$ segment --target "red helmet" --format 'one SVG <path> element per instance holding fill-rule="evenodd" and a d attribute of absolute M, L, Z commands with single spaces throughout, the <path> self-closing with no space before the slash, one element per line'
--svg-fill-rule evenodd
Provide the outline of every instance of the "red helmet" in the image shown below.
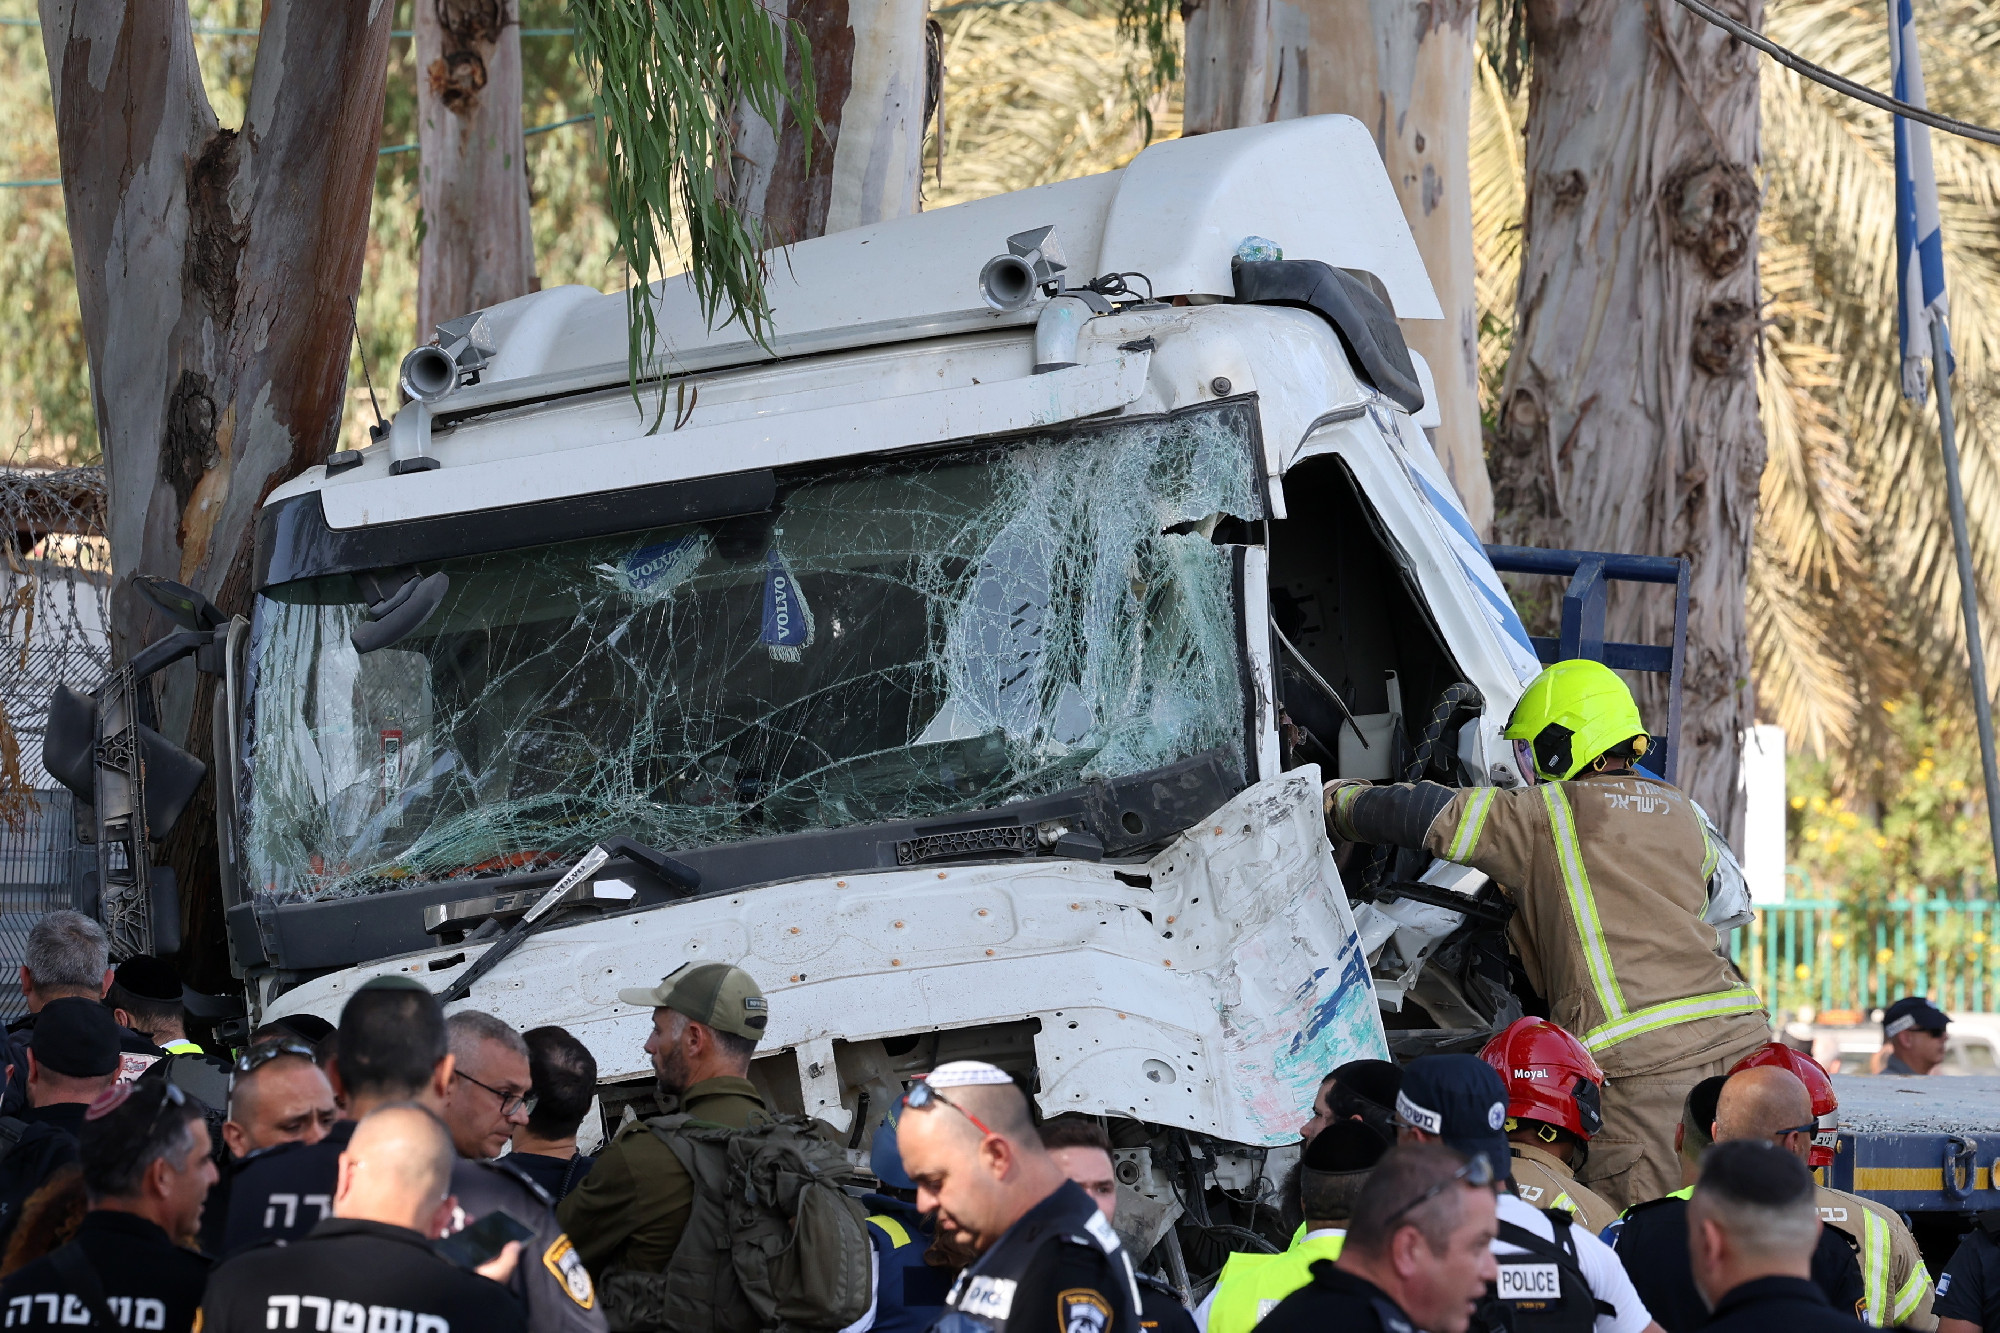
<path fill-rule="evenodd" d="M 1760 1048 L 1728 1070 L 1731 1075 L 1746 1069 L 1762 1066 L 1773 1066 L 1789 1070 L 1804 1084 L 1810 1096 L 1815 1129 L 1808 1165 L 1815 1168 L 1830 1166 L 1835 1159 L 1839 1128 L 1838 1105 L 1831 1079 L 1823 1068 L 1807 1054 L 1779 1042 L 1772 1042 Z"/>
<path fill-rule="evenodd" d="M 1508 1090 L 1508 1129 L 1519 1119 L 1530 1119 L 1565 1128 L 1587 1141 L 1602 1128 L 1600 1088 L 1605 1075 L 1586 1048 L 1566 1030 L 1547 1020 L 1524 1016 L 1490 1040 L 1479 1055 L 1499 1073 Z"/>

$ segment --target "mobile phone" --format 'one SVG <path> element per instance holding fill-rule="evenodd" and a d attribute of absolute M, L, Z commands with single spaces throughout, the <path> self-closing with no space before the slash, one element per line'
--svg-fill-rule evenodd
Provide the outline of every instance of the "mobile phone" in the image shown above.
<path fill-rule="evenodd" d="M 434 1248 L 443 1257 L 467 1269 L 475 1269 L 498 1257 L 509 1241 L 521 1241 L 524 1246 L 535 1238 L 533 1229 L 502 1210 L 495 1210 L 478 1219 L 459 1232 L 434 1242 Z"/>

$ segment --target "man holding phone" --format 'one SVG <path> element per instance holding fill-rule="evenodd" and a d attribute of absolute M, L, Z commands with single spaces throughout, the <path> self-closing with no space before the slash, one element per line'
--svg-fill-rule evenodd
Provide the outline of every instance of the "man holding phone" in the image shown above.
<path fill-rule="evenodd" d="M 357 1126 L 340 1156 L 331 1216 L 291 1245 L 255 1248 L 222 1265 L 211 1278 L 197 1325 L 206 1333 L 260 1333 L 272 1327 L 305 1326 L 300 1316 L 342 1327 L 343 1315 L 357 1327 L 478 1330 L 482 1333 L 527 1333 L 526 1312 L 504 1285 L 523 1258 L 520 1239 L 504 1239 L 496 1256 L 469 1270 L 434 1249 L 430 1240 L 445 1231 L 456 1203 L 449 1193 L 455 1155 L 450 1135 L 434 1113 L 412 1103 L 393 1103 L 374 1110 Z M 458 1247 L 469 1258 L 489 1236 L 482 1235 Z"/>

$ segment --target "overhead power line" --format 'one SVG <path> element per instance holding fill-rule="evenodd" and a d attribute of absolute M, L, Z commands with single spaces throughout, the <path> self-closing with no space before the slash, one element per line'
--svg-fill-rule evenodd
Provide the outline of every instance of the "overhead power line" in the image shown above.
<path fill-rule="evenodd" d="M 1677 0 L 1683 7 L 1801 75 L 1836 92 L 1883 110 L 1949 133 L 1991 145 L 2000 146 L 2000 131 L 1950 117 L 1900 100 L 1839 75 L 1797 54 L 1700 0 Z"/>

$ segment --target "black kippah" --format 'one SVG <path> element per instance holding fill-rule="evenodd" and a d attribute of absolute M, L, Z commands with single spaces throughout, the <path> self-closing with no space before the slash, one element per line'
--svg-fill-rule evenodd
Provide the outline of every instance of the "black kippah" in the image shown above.
<path fill-rule="evenodd" d="M 1390 1147 L 1384 1138 L 1365 1123 L 1355 1120 L 1339 1120 L 1330 1125 L 1311 1141 L 1300 1160 L 1302 1169 L 1324 1174 L 1349 1174 L 1371 1170 Z"/>
<path fill-rule="evenodd" d="M 38 1015 L 29 1046 L 39 1064 L 57 1074 L 78 1078 L 101 1077 L 120 1068 L 120 1032 L 110 1012 L 97 1002 L 80 997 L 64 997 L 47 1002 Z"/>
<path fill-rule="evenodd" d="M 1384 1108 L 1394 1108 L 1404 1071 L 1389 1061 L 1369 1059 L 1349 1062 L 1336 1068 L 1329 1077 L 1340 1090 Z"/>
<path fill-rule="evenodd" d="M 152 955 L 138 954 L 120 964 L 114 975 L 115 984 L 135 997 L 167 1003 L 179 1003 L 182 999 L 182 983 L 171 965 Z"/>

